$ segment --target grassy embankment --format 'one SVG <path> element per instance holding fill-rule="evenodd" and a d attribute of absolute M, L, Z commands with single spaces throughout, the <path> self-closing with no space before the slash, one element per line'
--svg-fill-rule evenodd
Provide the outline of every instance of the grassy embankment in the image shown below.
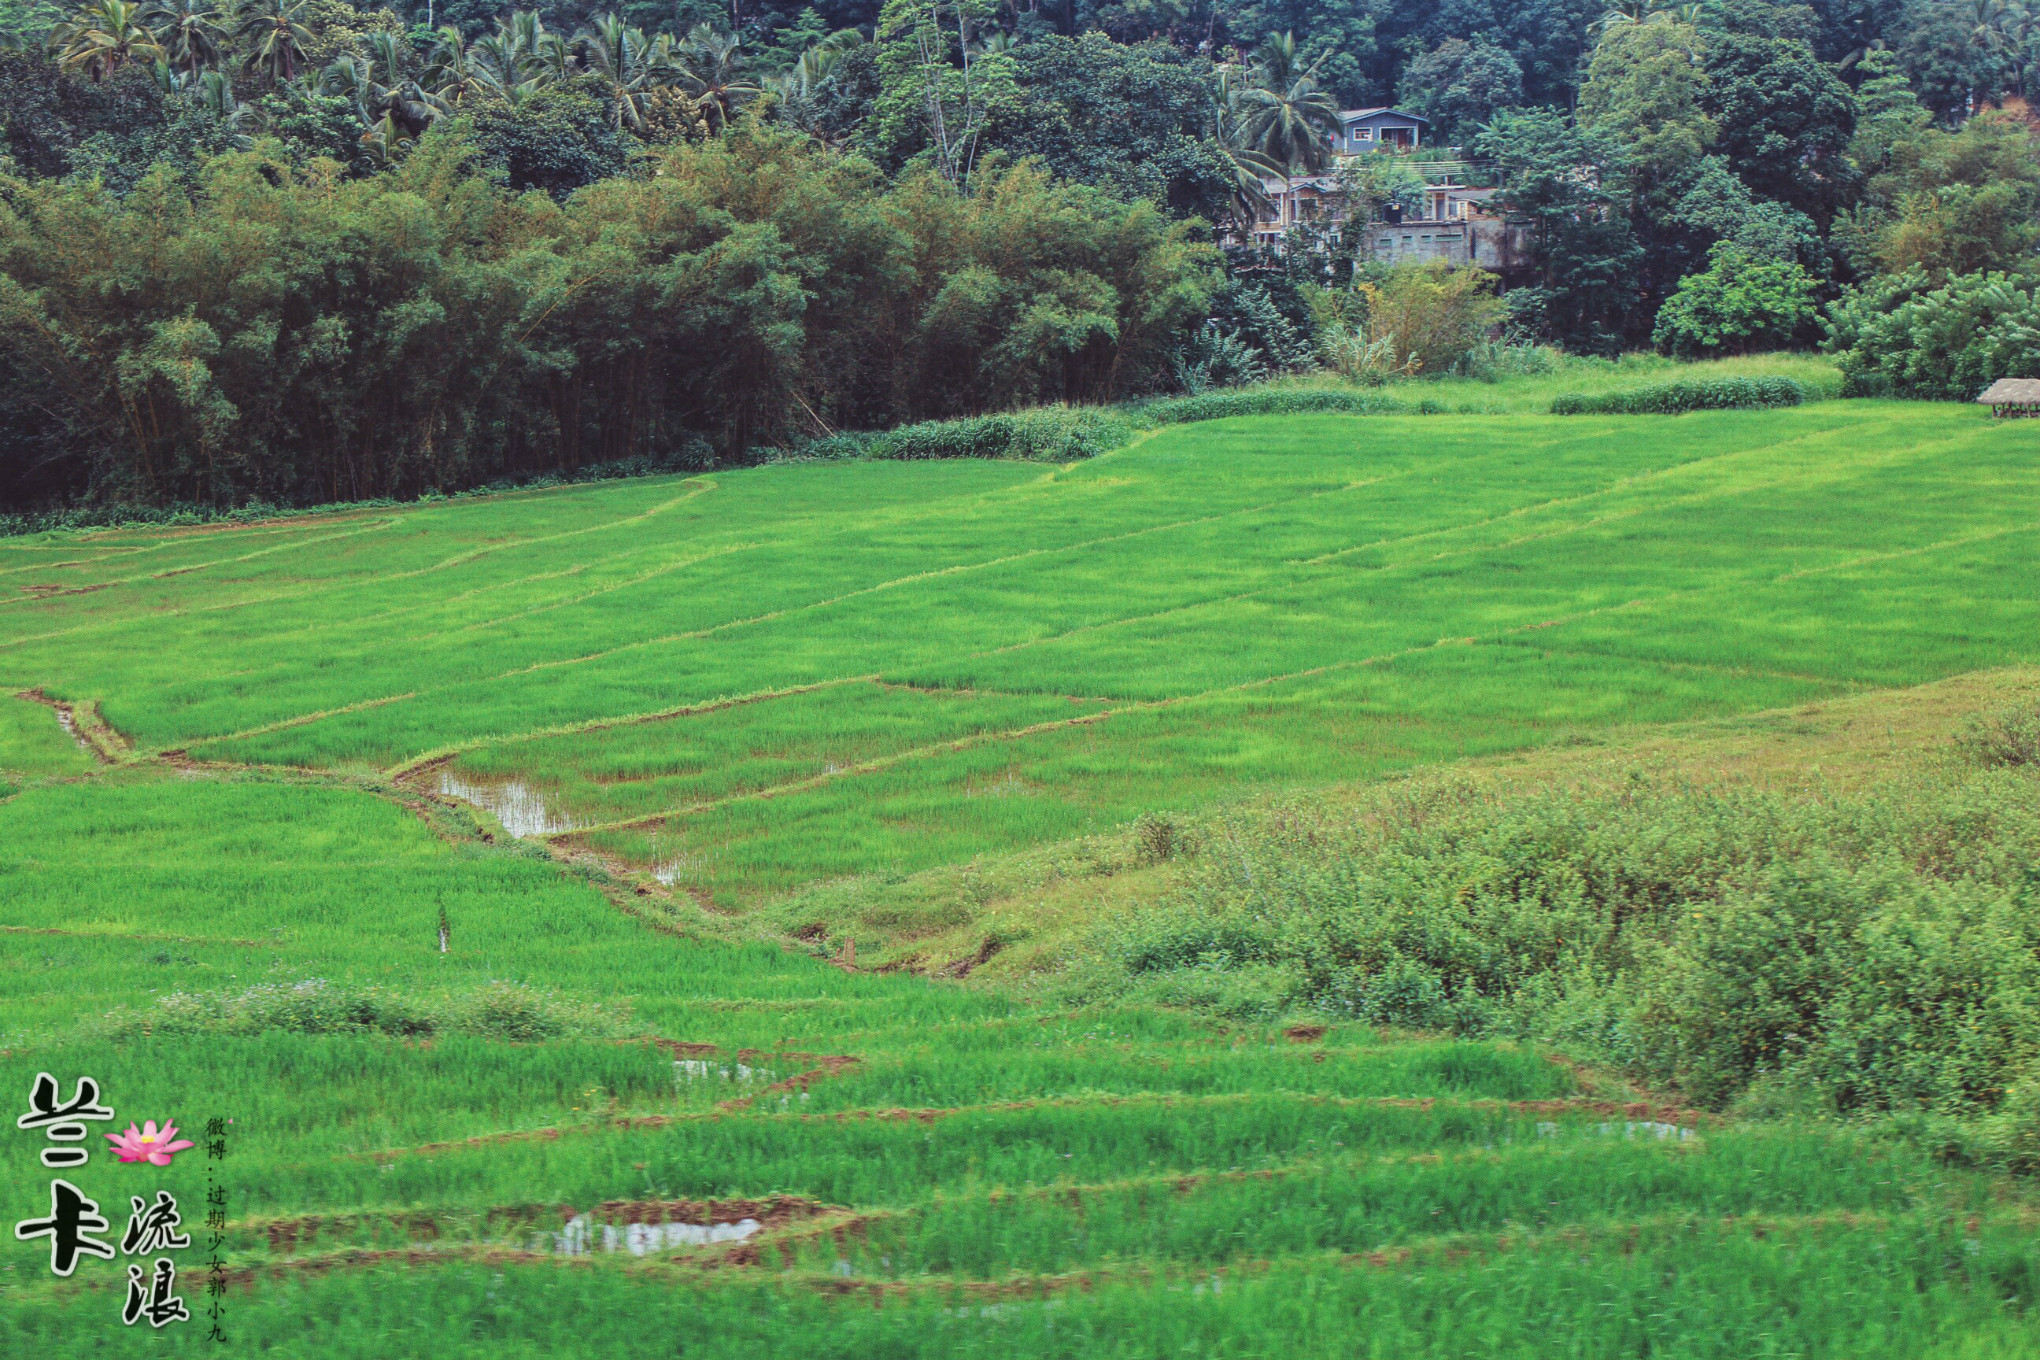
<path fill-rule="evenodd" d="M 1810 391 L 1831 398 L 1840 392 L 1840 375 L 1831 363 L 1815 355 L 1773 353 L 1695 362 L 1672 359 L 1649 352 L 1629 353 L 1611 361 L 1542 349 L 1527 361 L 1535 371 L 1480 377 L 1453 375 L 1425 376 L 1384 383 L 1381 393 L 1411 407 L 1422 405 L 1452 414 L 1545 414 L 1555 398 L 1563 394 L 1598 396 L 1663 381 L 1705 381 L 1736 378 L 1783 377 L 1798 381 Z M 1317 372 L 1274 380 L 1266 386 L 1277 389 L 1351 388 L 1345 381 L 1325 372 Z"/>
<path fill-rule="evenodd" d="M 1634 744 L 1704 766 L 1724 746 L 1821 750 L 1823 717 L 1737 718 L 1805 704 L 1864 716 L 1837 746 L 1868 762 L 1880 722 L 1900 755 L 1941 744 L 1970 697 L 1927 703 L 1870 691 L 2040 659 L 2030 570 L 2040 517 L 2027 437 L 1961 409 L 1827 403 L 1671 420 L 1286 417 L 1171 428 L 1089 465 L 789 465 L 211 531 L 62 536 L 0 542 L 0 679 L 105 715 L 98 754 L 53 739 L 50 707 L 12 702 L 0 727 L 0 922 L 0 1088 L 45 1069 L 99 1075 L 122 1118 L 232 1116 L 229 1332 L 288 1354 L 500 1353 L 1095 1354 L 2002 1354 L 2033 1342 L 2031 1211 L 2017 1186 L 1816 1120 L 1703 1118 L 1509 1040 L 1466 1041 L 1342 1022 L 1291 1037 L 1279 1021 L 1002 986 L 1193 871 L 1114 830 L 1144 812 L 1194 825 L 1216 802 L 1338 786 L 1470 756 L 1559 780 Z M 124 1345 L 110 1262 L 57 1286 L 24 1244 L 0 1272 L 0 1336 L 59 1355 Z M 568 1212 L 768 1223 L 754 1239 L 650 1257 L 551 1258 Z M 509 779 L 569 829 L 531 844 L 433 793 L 446 778 L 509 810 Z M 206 1168 L 188 1156 L 161 1174 L 96 1164 L 79 1181 L 111 1203 L 145 1178 L 196 1198 Z M 855 939 L 862 968 L 833 966 L 760 935 L 805 926 L 823 951 Z M 868 967 L 919 952 L 924 964 L 987 960 L 961 984 Z M 4 1207 L 28 1217 L 42 1178 L 18 1176 Z"/>

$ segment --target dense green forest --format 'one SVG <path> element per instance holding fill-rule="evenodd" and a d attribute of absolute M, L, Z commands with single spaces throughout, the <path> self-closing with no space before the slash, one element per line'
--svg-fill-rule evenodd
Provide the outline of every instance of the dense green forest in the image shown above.
<path fill-rule="evenodd" d="M 1028 4 L 932 0 L 504 6 L 476 0 L 359 10 L 340 0 L 98 0 L 82 10 L 15 2 L 0 12 L 0 507 L 292 504 L 415 494 L 608 467 L 697 467 L 852 431 L 1049 402 L 1107 402 L 1313 371 L 1364 382 L 1548 363 L 1549 345 L 1601 356 L 1647 346 L 1692 358 L 1824 343 L 1855 393 L 1966 399 L 1992 377 L 2040 373 L 2040 162 L 2024 96 L 2040 72 L 2040 16 L 2013 0 L 1721 0 L 1671 7 L 1589 0 L 1301 0 Z M 1355 262 L 1358 233 L 1445 157 L 1472 163 L 1524 231 L 1529 261 L 1511 277 Z M 1424 151 L 1333 164 L 1325 140 L 1339 109 L 1391 103 L 1431 120 Z M 1349 211 L 1293 230 L 1280 250 L 1233 245 L 1277 181 L 1335 176 Z"/>

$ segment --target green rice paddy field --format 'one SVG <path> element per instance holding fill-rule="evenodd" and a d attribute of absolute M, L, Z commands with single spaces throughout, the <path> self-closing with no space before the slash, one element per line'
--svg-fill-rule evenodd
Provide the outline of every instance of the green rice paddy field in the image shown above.
<path fill-rule="evenodd" d="M 1646 418 L 1266 416 L 1170 427 L 1089 463 L 795 463 L 219 527 L 0 538 L 0 692 L 0 787 L 0 1088 L 21 1111 L 36 1072 L 98 1077 L 119 1119 L 232 1120 L 226 1157 L 141 1169 L 101 1157 L 72 1177 L 122 1228 L 127 1195 L 170 1188 L 196 1227 L 209 1177 L 225 1190 L 223 1348 L 295 1356 L 1984 1356 L 2040 1354 L 2040 1246 L 2027 1190 L 1834 1125 L 1704 1117 L 1538 1051 L 1337 1023 L 1245 1024 L 1155 1007 L 1062 1008 L 1000 984 L 863 969 L 828 901 L 874 902 L 915 876 L 1106 832 L 1146 815 L 2040 662 L 2040 431 L 1959 406 L 1827 401 L 1788 410 Z M 0 1238 L 0 1353 L 60 1356 L 200 1351 L 209 1343 L 198 1246 L 186 1255 L 193 1324 L 122 1327 L 123 1268 L 94 1258 L 56 1282 L 43 1245 Z M 9 1221 L 48 1211 L 38 1135 L 0 1123 Z"/>

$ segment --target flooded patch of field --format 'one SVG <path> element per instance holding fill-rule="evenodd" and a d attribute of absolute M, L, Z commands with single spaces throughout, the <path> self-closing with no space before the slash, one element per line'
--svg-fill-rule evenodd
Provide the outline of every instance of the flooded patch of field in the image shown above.
<path fill-rule="evenodd" d="M 1696 1129 L 1666 1122 L 1629 1120 L 1620 1123 L 1606 1122 L 1596 1125 L 1593 1130 L 1598 1136 L 1673 1142 L 1689 1142 L 1698 1137 Z M 1542 1121 L 1536 1127 L 1539 1137 L 1560 1137 L 1566 1126 L 1554 1121 Z"/>
<path fill-rule="evenodd" d="M 79 748 L 89 754 L 96 754 L 93 748 L 80 731 L 72 711 L 68 706 L 59 705 L 54 708 L 60 726 Z"/>
<path fill-rule="evenodd" d="M 792 1195 L 753 1200 L 605 1202 L 588 1211 L 572 1213 L 559 1230 L 546 1233 L 537 1246 L 561 1255 L 624 1253 L 640 1257 L 667 1250 L 742 1242 L 769 1228 L 779 1228 L 826 1213 L 825 1205 Z"/>
<path fill-rule="evenodd" d="M 705 866 L 700 856 L 682 854 L 677 856 L 656 860 L 651 867 L 652 876 L 659 882 L 668 887 L 676 886 L 683 878 L 699 873 Z"/>
<path fill-rule="evenodd" d="M 597 1252 L 625 1252 L 638 1257 L 683 1246 L 699 1246 L 744 1241 L 764 1227 L 758 1219 L 746 1217 L 735 1222 L 699 1224 L 679 1223 L 643 1223 L 607 1224 L 594 1222 L 586 1213 L 572 1217 L 561 1231 L 552 1235 L 554 1252 L 563 1255 L 585 1255 Z"/>
<path fill-rule="evenodd" d="M 492 814 L 511 835 L 521 838 L 550 835 L 581 829 L 588 822 L 572 817 L 550 802 L 534 787 L 518 779 L 485 780 L 468 777 L 443 766 L 437 770 L 435 791 L 441 795 L 459 799 Z"/>
<path fill-rule="evenodd" d="M 694 1080 L 719 1080 L 743 1082 L 776 1080 L 776 1074 L 768 1070 L 753 1067 L 741 1062 L 717 1063 L 696 1059 L 681 1059 L 674 1062 L 676 1080 L 683 1083 Z"/>

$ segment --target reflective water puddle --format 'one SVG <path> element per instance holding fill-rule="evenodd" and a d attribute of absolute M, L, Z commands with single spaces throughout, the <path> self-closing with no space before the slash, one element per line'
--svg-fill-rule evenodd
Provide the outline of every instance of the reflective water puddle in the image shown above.
<path fill-rule="evenodd" d="M 581 1255 L 597 1251 L 606 1252 L 626 1251 L 634 1256 L 644 1256 L 652 1252 L 684 1246 L 698 1246 L 743 1241 L 761 1230 L 761 1222 L 751 1217 L 736 1222 L 704 1224 L 664 1223 L 597 1224 L 584 1213 L 571 1218 L 560 1233 L 553 1234 L 554 1249 L 558 1254 Z"/>
<path fill-rule="evenodd" d="M 81 750 L 88 754 L 97 755 L 95 749 L 80 732 L 71 709 L 67 707 L 57 706 L 55 711 L 59 724 Z"/>
<path fill-rule="evenodd" d="M 518 779 L 482 780 L 464 777 L 447 766 L 437 770 L 437 792 L 444 796 L 454 797 L 490 812 L 511 835 L 521 838 L 573 831 L 589 824 L 550 807 L 537 791 Z"/>
<path fill-rule="evenodd" d="M 674 1062 L 676 1079 L 682 1081 L 713 1078 L 741 1082 L 760 1080 L 768 1081 L 775 1079 L 775 1074 L 769 1070 L 755 1068 L 740 1062 L 725 1064 L 696 1059 L 681 1059 Z"/>
<path fill-rule="evenodd" d="M 1660 1121 L 1626 1121 L 1622 1123 L 1604 1122 L 1593 1127 L 1599 1136 L 1684 1142 L 1693 1140 L 1698 1135 L 1694 1129 Z M 1565 1126 L 1549 1121 L 1536 1124 L 1539 1137 L 1558 1137 Z"/>
<path fill-rule="evenodd" d="M 651 873 L 656 880 L 668 887 L 674 887 L 683 876 L 693 873 L 702 867 L 700 859 L 694 856 L 682 856 L 677 858 L 656 862 L 651 867 Z"/>

